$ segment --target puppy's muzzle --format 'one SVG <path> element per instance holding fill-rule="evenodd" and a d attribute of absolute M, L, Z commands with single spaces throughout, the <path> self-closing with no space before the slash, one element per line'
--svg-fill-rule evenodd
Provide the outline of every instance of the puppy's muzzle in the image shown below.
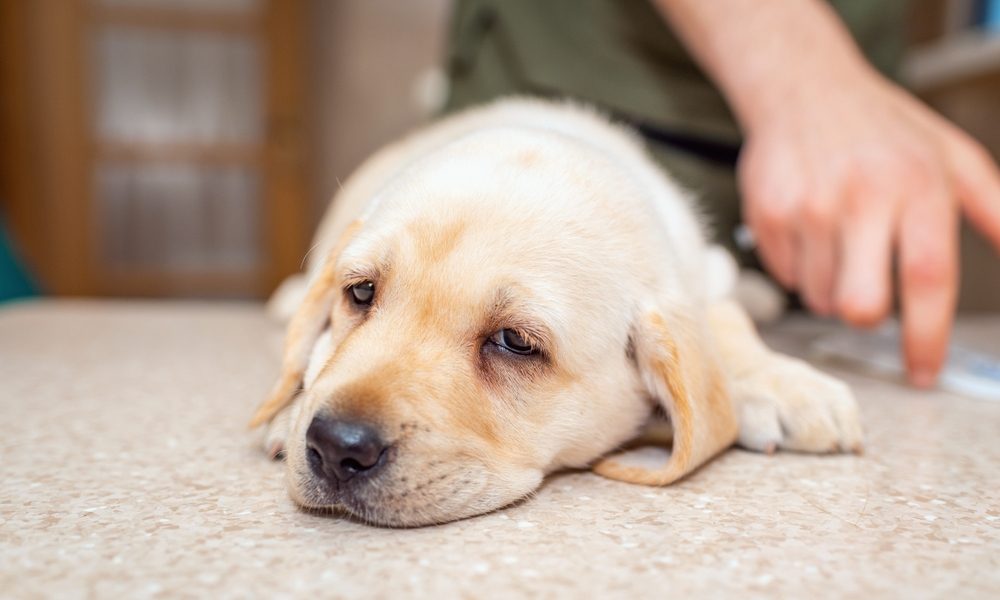
<path fill-rule="evenodd" d="M 377 473 L 387 461 L 387 445 L 375 428 L 366 423 L 316 416 L 311 422 L 306 434 L 307 448 L 307 460 L 311 470 L 315 476 L 335 486 L 356 477 L 369 477 Z"/>

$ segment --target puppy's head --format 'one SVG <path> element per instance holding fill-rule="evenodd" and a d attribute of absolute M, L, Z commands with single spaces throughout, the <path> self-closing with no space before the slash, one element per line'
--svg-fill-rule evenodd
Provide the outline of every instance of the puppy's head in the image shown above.
<path fill-rule="evenodd" d="M 645 214 L 615 206 L 616 196 L 641 192 L 594 157 L 540 150 L 536 143 L 512 144 L 510 154 L 498 153 L 495 145 L 473 139 L 451 154 L 422 161 L 381 191 L 373 210 L 349 229 L 311 286 L 310 293 L 290 325 L 282 377 L 256 420 L 267 420 L 289 402 L 300 386 L 304 387 L 286 445 L 291 492 L 298 503 L 311 507 L 341 506 L 358 517 L 380 524 L 415 525 L 446 521 L 482 513 L 517 500 L 537 488 L 544 474 L 558 468 L 584 466 L 635 436 L 659 399 L 676 426 L 674 454 L 662 464 L 642 466 L 629 458 L 601 461 L 598 472 L 634 482 L 665 483 L 683 475 L 731 440 L 732 425 L 724 389 L 680 293 L 668 298 L 661 293 L 674 277 L 668 264 L 649 271 L 649 252 L 663 250 Z M 724 412 L 722 426 L 711 425 L 713 411 Z"/>

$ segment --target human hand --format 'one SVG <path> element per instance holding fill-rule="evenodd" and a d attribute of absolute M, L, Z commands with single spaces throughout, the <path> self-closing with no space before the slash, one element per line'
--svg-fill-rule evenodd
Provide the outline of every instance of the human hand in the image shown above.
<path fill-rule="evenodd" d="M 709 75 L 721 87 L 747 139 L 738 164 L 745 216 L 757 239 L 764 263 L 783 285 L 800 291 L 809 307 L 821 314 L 837 315 L 855 325 L 875 325 L 891 310 L 893 259 L 897 264 L 902 311 L 904 352 L 911 381 L 920 386 L 932 385 L 945 358 L 957 292 L 959 214 L 964 213 L 1000 250 L 1000 172 L 985 150 L 968 136 L 884 78 L 868 64 L 830 5 L 820 0 L 712 0 L 655 0 L 656 5 Z"/>
<path fill-rule="evenodd" d="M 787 288 L 799 291 L 808 307 L 820 315 L 835 315 L 856 326 L 873 326 L 890 312 L 894 291 L 899 294 L 902 310 L 903 349 L 910 380 L 922 388 L 933 384 L 946 356 L 958 286 L 958 225 L 962 213 L 1000 249 L 1000 171 L 983 147 L 904 91 L 868 69 L 809 74 L 797 78 L 794 87 L 767 92 L 772 101 L 758 112 L 744 114 L 746 141 L 738 166 L 745 215 L 767 269 Z M 893 260 L 898 274 L 898 286 L 893 286 Z"/>

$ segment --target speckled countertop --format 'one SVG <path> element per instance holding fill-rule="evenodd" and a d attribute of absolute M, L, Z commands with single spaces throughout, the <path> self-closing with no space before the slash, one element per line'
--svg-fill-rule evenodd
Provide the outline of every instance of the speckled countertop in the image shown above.
<path fill-rule="evenodd" d="M 534 499 L 493 514 L 444 526 L 409 530 L 382 529 L 296 510 L 284 492 L 281 465 L 266 461 L 244 424 L 275 373 L 278 332 L 258 306 L 245 304 L 46 302 L 0 308 L 0 482 L 0 595 L 7 597 L 294 597 L 317 591 L 320 597 L 714 597 L 1000 597 L 1000 402 L 965 399 L 943 393 L 918 393 L 887 382 L 846 374 L 860 399 L 868 438 L 864 457 L 762 456 L 734 450 L 679 484 L 661 489 L 634 486 L 580 473 L 552 476 Z M 1000 317 L 980 317 L 962 322 L 959 339 L 1000 353 Z M 817 326 L 801 321 L 783 325 L 767 336 L 778 346 L 799 350 Z"/>

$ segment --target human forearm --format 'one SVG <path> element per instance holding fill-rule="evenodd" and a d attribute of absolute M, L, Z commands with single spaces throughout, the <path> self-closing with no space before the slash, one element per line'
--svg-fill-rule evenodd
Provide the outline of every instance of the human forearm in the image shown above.
<path fill-rule="evenodd" d="M 725 94 L 743 129 L 749 129 L 786 105 L 790 95 L 807 94 L 824 89 L 837 80 L 871 79 L 872 68 L 867 64 L 847 30 L 825 2 L 813 0 L 655 0 L 657 8 L 671 24 L 689 50 Z"/>

